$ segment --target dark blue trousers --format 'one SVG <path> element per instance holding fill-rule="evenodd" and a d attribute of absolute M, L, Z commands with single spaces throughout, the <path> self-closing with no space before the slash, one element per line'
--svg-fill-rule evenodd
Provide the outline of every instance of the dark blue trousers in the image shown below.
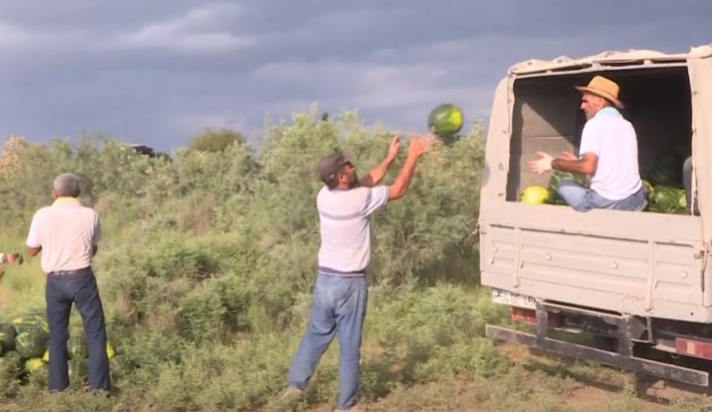
<path fill-rule="evenodd" d="M 110 390 L 110 377 L 109 362 L 106 349 L 107 341 L 103 308 L 94 274 L 91 268 L 73 273 L 51 273 L 47 276 L 46 293 L 47 314 L 49 330 L 49 372 L 48 389 L 53 390 L 62 390 L 69 387 L 67 342 L 69 337 L 69 321 L 72 305 L 75 304 L 83 320 L 83 325 L 87 340 L 89 358 L 88 367 L 88 378 L 89 386 L 94 390 Z"/>

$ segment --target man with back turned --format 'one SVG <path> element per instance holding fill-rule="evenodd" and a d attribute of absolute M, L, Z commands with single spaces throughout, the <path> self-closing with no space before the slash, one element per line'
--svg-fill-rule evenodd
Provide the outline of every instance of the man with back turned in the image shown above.
<path fill-rule="evenodd" d="M 53 189 L 54 204 L 39 209 L 33 217 L 26 243 L 28 255 L 34 256 L 42 252 L 41 266 L 46 275 L 46 300 L 49 331 L 49 375 L 48 386 L 51 391 L 63 390 L 69 386 L 67 348 L 69 319 L 72 305 L 75 304 L 82 318 L 88 346 L 89 358 L 88 380 L 90 388 L 96 391 L 110 391 L 109 361 L 106 350 L 107 341 L 103 308 L 93 270 L 91 265 L 101 239 L 101 228 L 100 219 L 96 211 L 81 204 L 78 199 L 81 193 L 79 177 L 66 172 L 55 179 Z"/>

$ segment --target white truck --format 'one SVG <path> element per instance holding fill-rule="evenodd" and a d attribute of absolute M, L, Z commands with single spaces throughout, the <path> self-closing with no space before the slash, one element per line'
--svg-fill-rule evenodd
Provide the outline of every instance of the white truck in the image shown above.
<path fill-rule="evenodd" d="M 624 369 L 699 386 L 708 386 L 712 362 L 712 199 L 712 44 L 691 48 L 688 53 L 671 54 L 647 50 L 608 52 L 579 59 L 529 60 L 513 66 L 496 87 L 489 125 L 480 200 L 479 231 L 481 283 L 492 289 L 493 302 L 512 306 L 512 318 L 534 324 L 532 333 L 487 324 L 487 336 L 567 356 L 592 360 Z M 519 203 L 519 194 L 529 185 L 546 185 L 551 175 L 530 173 L 526 165 L 539 149 L 555 156 L 564 151 L 576 152 L 585 118 L 580 109 L 581 94 L 573 86 L 586 84 L 597 73 L 609 77 L 619 83 L 624 116 L 634 124 L 638 138 L 641 176 L 647 176 L 657 158 L 682 143 L 690 145 L 692 165 L 692 200 L 699 206 L 699 214 L 598 210 L 578 212 L 565 205 Z M 594 344 L 586 345 L 552 337 L 552 328 L 595 335 Z"/>

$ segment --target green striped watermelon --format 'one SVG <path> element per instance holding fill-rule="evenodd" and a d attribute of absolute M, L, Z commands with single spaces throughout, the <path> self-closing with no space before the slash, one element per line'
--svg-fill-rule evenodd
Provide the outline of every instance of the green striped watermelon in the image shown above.
<path fill-rule="evenodd" d="M 442 138 L 445 137 L 451 137 L 457 134 L 462 129 L 464 116 L 462 110 L 458 107 L 449 103 L 445 103 L 437 106 L 431 111 L 428 117 L 428 127 L 431 132 Z"/>
<path fill-rule="evenodd" d="M 557 170 L 552 172 L 551 177 L 549 181 L 548 189 L 552 194 L 552 201 L 555 202 L 558 200 L 562 200 L 558 192 L 559 185 L 562 180 L 571 180 L 579 184 L 584 185 L 586 184 L 586 175 L 577 173 L 564 172 Z"/>
<path fill-rule="evenodd" d="M 654 200 L 654 189 L 653 185 L 649 182 L 643 178 L 642 182 L 642 186 L 643 185 L 646 191 L 646 194 L 648 203 L 652 203 Z"/>
<path fill-rule="evenodd" d="M 70 359 L 82 359 L 88 357 L 88 346 L 87 341 L 85 335 L 81 334 L 77 334 L 70 337 L 67 343 L 67 347 L 68 353 Z"/>
<path fill-rule="evenodd" d="M 671 214 L 677 213 L 685 210 L 686 206 L 685 190 L 673 187 L 664 185 L 654 186 L 653 200 L 648 210 L 653 212 Z"/>
<path fill-rule="evenodd" d="M 5 352 L 14 350 L 15 346 L 16 330 L 11 323 L 0 323 L 0 344 L 3 348 Z"/>
<path fill-rule="evenodd" d="M 32 315 L 25 315 L 16 318 L 11 321 L 18 334 L 25 332 L 31 329 L 37 329 L 42 332 L 47 336 L 49 336 L 49 329 L 47 321 L 45 317 L 40 315 L 30 314 Z"/>
<path fill-rule="evenodd" d="M 88 377 L 88 359 L 80 358 L 75 359 L 68 360 L 68 372 L 70 383 L 86 382 Z"/>
<path fill-rule="evenodd" d="M 15 341 L 16 351 L 25 359 L 37 357 L 41 357 L 46 349 L 48 344 L 48 339 L 42 331 L 38 329 L 31 329 L 20 333 L 16 337 Z"/>

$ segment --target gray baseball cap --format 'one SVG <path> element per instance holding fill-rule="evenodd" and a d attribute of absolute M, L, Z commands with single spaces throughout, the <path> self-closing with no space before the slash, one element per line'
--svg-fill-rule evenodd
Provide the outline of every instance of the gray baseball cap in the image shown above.
<path fill-rule="evenodd" d="M 323 182 L 327 182 L 334 178 L 334 177 L 343 166 L 351 161 L 353 157 L 352 152 L 347 152 L 343 153 L 336 153 L 328 156 L 320 160 L 318 167 L 320 176 Z"/>

